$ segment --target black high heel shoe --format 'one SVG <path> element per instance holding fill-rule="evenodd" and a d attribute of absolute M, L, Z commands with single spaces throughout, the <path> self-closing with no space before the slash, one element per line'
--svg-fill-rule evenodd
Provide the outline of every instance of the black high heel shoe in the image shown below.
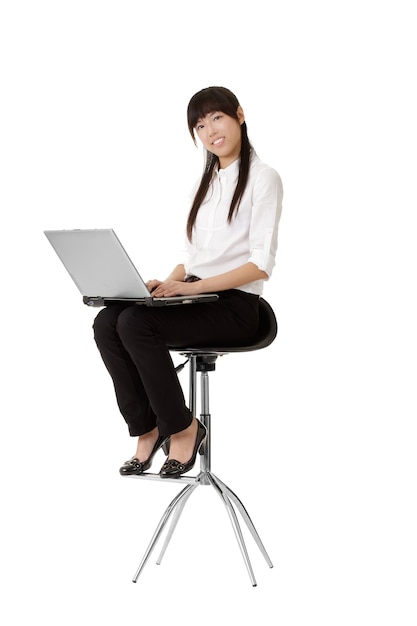
<path fill-rule="evenodd" d="M 192 455 L 188 462 L 182 463 L 174 459 L 167 459 L 160 471 L 160 478 L 178 478 L 183 474 L 191 470 L 195 463 L 197 455 L 207 436 L 207 429 L 198 419 L 198 427 L 196 439 Z"/>
<path fill-rule="evenodd" d="M 152 463 L 153 458 L 158 450 L 163 447 L 164 451 L 168 449 L 169 451 L 169 437 L 165 436 L 158 436 L 150 455 L 145 461 L 141 462 L 139 460 L 137 457 L 133 457 L 129 460 L 125 462 L 119 470 L 121 475 L 139 475 L 149 469 Z"/>

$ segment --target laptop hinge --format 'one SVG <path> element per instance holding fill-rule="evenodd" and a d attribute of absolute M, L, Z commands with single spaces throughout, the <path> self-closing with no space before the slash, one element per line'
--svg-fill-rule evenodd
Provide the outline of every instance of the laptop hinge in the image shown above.
<path fill-rule="evenodd" d="M 88 306 L 89 306 L 97 307 L 104 306 L 104 299 L 101 297 L 93 297 L 83 296 L 83 303 Z"/>

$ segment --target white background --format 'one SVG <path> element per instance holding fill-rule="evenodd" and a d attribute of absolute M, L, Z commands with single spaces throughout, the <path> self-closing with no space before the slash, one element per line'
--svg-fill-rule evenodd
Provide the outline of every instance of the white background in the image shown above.
<path fill-rule="evenodd" d="M 20 625 L 218 624 L 343 625 L 416 624 L 416 291 L 416 40 L 411 1 L 279 1 L 203 3 L 183 1 L 3 1 L 0 8 L 1 116 L 1 310 L 2 414 L 0 435 L 2 623 Z M 276 271 L 264 294 L 276 310 L 280 335 L 272 346 L 259 354 L 223 357 L 211 379 L 215 472 L 242 497 L 276 566 L 270 571 L 249 536 L 247 542 L 259 587 L 252 588 L 222 503 L 211 490 L 200 488 L 190 500 L 162 565 L 149 562 L 136 586 L 130 582 L 161 513 L 178 489 L 173 485 L 120 479 L 118 467 L 134 450 L 117 410 L 110 382 L 93 344 L 91 326 L 95 312 L 83 306 L 78 292 L 42 233 L 49 228 L 113 227 L 145 277 L 163 278 L 178 261 L 189 189 L 201 172 L 203 153 L 192 144 L 186 125 L 186 106 L 193 92 L 216 83 L 235 91 L 245 111 L 250 137 L 260 157 L 281 172 L 285 193 Z"/>

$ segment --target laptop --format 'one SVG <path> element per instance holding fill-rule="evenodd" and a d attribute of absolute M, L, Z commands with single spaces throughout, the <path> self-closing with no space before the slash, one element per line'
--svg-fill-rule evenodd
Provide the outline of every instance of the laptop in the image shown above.
<path fill-rule="evenodd" d="M 113 229 L 78 229 L 76 230 L 45 230 L 44 233 L 81 293 L 85 305 L 92 306 L 105 306 L 117 303 L 143 304 L 149 306 L 163 306 L 215 301 L 219 298 L 217 294 L 202 294 L 193 296 L 153 297 L 115 233 Z"/>

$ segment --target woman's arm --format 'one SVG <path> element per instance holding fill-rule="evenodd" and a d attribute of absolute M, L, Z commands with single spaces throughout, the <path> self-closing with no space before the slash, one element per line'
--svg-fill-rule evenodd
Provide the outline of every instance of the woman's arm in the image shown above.
<path fill-rule="evenodd" d="M 199 293 L 204 293 L 222 291 L 236 288 L 248 283 L 259 280 L 264 280 L 268 278 L 267 273 L 259 269 L 253 262 L 249 262 L 235 269 L 218 275 L 203 279 L 194 284 L 198 290 Z"/>
<path fill-rule="evenodd" d="M 263 280 L 268 278 L 267 273 L 259 269 L 255 264 L 249 262 L 233 270 L 211 277 L 188 283 L 183 282 L 185 275 L 185 271 L 182 275 L 182 278 L 176 278 L 178 268 L 183 266 L 177 266 L 172 274 L 164 281 L 155 286 L 152 295 L 156 297 L 171 297 L 177 295 L 194 295 L 202 293 L 209 293 L 233 289 L 245 284 L 258 280 Z"/>
<path fill-rule="evenodd" d="M 165 280 L 184 281 L 185 275 L 186 275 L 185 268 L 183 264 L 178 264 L 171 273 Z"/>

